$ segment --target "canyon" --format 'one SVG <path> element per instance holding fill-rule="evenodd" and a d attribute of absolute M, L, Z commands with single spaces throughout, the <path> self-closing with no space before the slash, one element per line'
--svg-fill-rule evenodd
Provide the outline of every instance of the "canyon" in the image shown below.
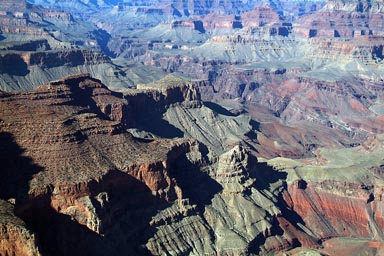
<path fill-rule="evenodd" d="M 384 146 L 383 27 L 384 3 L 380 0 L 276 1 L 111 1 L 66 0 L 62 1 L 7 1 L 0 2 L 0 174 L 0 255 L 348 255 L 380 255 L 384 253 L 384 209 L 383 200 Z"/>
<path fill-rule="evenodd" d="M 333 237 L 351 237 L 382 240 L 382 200 L 383 186 L 380 179 L 384 138 L 378 136 L 355 148 L 318 151 L 313 161 L 278 158 L 259 162 L 252 149 L 242 142 L 247 130 L 227 128 L 237 124 L 233 116 L 219 113 L 204 105 L 196 84 L 181 84 L 179 80 L 171 78 L 160 81 L 155 88 L 144 86 L 137 90 L 118 93 L 110 91 L 98 80 L 84 74 L 61 79 L 27 92 L 1 93 L 1 124 L 3 179 L 1 187 L 2 209 L 8 215 L 3 224 L 11 227 L 0 237 L 8 254 L 23 252 L 27 255 L 52 254 L 77 254 L 78 247 L 88 254 L 111 255 L 127 252 L 134 254 L 199 254 L 203 251 L 216 254 L 257 254 L 293 249 L 299 245 L 314 250 L 327 250 L 327 245 L 319 242 Z M 182 111 L 188 115 L 203 111 L 199 116 L 212 118 L 211 123 L 224 123 L 229 132 L 214 124 L 206 127 L 218 127 L 224 134 L 217 131 L 212 133 L 218 141 L 237 131 L 238 142 L 206 145 L 191 137 L 198 135 L 179 129 L 180 137 L 169 139 L 162 132 L 177 129 L 171 122 L 180 124 L 190 121 L 179 114 L 177 123 L 171 114 Z M 355 162 L 344 162 L 341 158 L 351 154 Z M 69 245 L 79 238 L 77 250 Z M 13 241 L 17 241 L 24 246 L 8 246 Z M 143 113 L 151 113 L 149 125 Z M 56 227 L 50 230 L 44 229 L 47 225 Z M 28 229 L 19 224 L 24 220 Z M 167 119 L 162 119 L 165 110 Z M 362 160 L 361 151 L 366 155 Z M 320 172 L 325 174 L 310 176 Z M 216 139 L 208 138 L 211 143 Z"/>

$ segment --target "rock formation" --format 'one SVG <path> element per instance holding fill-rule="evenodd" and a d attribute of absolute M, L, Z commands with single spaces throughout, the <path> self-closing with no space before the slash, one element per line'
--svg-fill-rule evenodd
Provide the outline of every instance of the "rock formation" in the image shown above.
<path fill-rule="evenodd" d="M 5 0 L 0 3 L 0 9 L 3 10 L 21 10 L 26 8 L 26 0 L 15 0 L 13 1 L 9 0 Z"/>
<path fill-rule="evenodd" d="M 23 221 L 14 214 L 14 207 L 11 203 L 1 200 L 0 203 L 0 224 L 1 228 L 0 237 L 0 252 L 5 255 L 21 255 L 25 256 L 30 255 L 37 256 L 41 254 L 37 246 L 37 241 L 36 237 L 27 227 L 24 221 Z"/>
<path fill-rule="evenodd" d="M 382 1 L 376 1 L 306 1 L 271 1 L 267 4 L 248 1 L 134 1 L 119 3 L 115 1 L 71 1 L 59 3 L 67 11 L 49 10 L 29 4 L 18 10 L 24 2 L 2 2 L 5 12 L 0 11 L 0 157 L 2 178 L 0 182 L 0 255 L 66 255 L 70 254 L 115 255 L 202 255 L 262 255 L 282 253 L 292 255 L 308 253 L 329 255 L 378 254 L 383 251 L 384 227 L 382 197 L 383 191 L 383 82 Z M 78 13 L 87 5 L 93 7 L 82 15 Z M 90 73 L 60 78 L 78 72 Z M 50 6 L 56 1 L 45 1 Z"/>
<path fill-rule="evenodd" d="M 141 85 L 139 90 L 131 90 L 120 93 L 113 92 L 87 74 L 59 79 L 32 91 L 0 93 L 1 160 L 3 165 L 0 195 L 2 202 L 4 231 L 0 236 L 0 252 L 35 255 L 56 253 L 63 254 L 77 254 L 70 245 L 76 240 L 81 251 L 98 255 L 114 255 L 122 253 L 138 254 L 149 253 L 154 255 L 215 253 L 220 254 L 262 254 L 301 247 L 327 251 L 327 245 L 321 246 L 319 239 L 348 236 L 370 239 L 382 239 L 381 186 L 376 177 L 381 174 L 382 137 L 371 138 L 363 146 L 344 151 L 319 151 L 312 163 L 275 158 L 266 163 L 258 161 L 249 144 L 245 143 L 240 134 L 248 132 L 242 128 L 234 129 L 242 117 L 232 116 L 216 106 L 202 104 L 197 86 L 169 76 L 155 84 Z M 230 132 L 239 137 L 225 143 L 201 136 L 202 132 L 191 132 L 198 127 L 207 129 L 206 136 L 213 136 L 221 130 L 226 137 Z M 332 174 L 334 167 L 343 173 L 347 167 L 356 170 L 344 181 Z M 344 154 L 350 155 L 356 162 L 340 164 L 338 158 Z M 323 173 L 325 178 L 317 178 L 310 175 L 316 171 Z M 210 113 L 212 120 L 200 119 L 203 113 Z M 215 121 L 234 127 L 227 131 Z M 175 121 L 176 115 L 182 125 L 174 127 Z M 150 114 L 151 124 L 141 115 Z M 362 160 L 359 156 L 363 151 L 367 153 Z M 218 130 L 210 133 L 210 126 Z M 164 139 L 168 135 L 174 139 Z M 341 216 L 341 221 L 333 216 Z M 188 130 L 188 122 L 192 128 Z"/>
<path fill-rule="evenodd" d="M 124 130 L 131 122 L 129 113 L 125 112 L 129 104 L 123 97 L 109 91 L 97 81 L 87 76 L 76 76 L 60 80 L 41 87 L 32 92 L 20 93 L 2 93 L 1 133 L 5 146 L 2 160 L 8 159 L 2 173 L 10 179 L 2 184 L 1 198 L 16 200 L 15 210 L 39 236 L 39 245 L 42 251 L 47 252 L 60 248 L 62 253 L 71 251 L 68 239 L 51 241 L 51 236 L 57 231 L 56 238 L 78 229 L 85 237 L 85 244 L 94 238 L 93 232 L 103 235 L 112 224 L 111 220 L 117 218 L 127 209 L 143 200 L 158 205 L 182 199 L 182 194 L 175 182 L 166 172 L 170 165 L 191 148 L 194 142 L 186 140 L 172 140 L 143 141 L 134 138 Z M 44 229 L 44 221 L 52 224 L 57 222 L 58 228 L 47 233 Z M 121 193 L 137 193 L 143 194 L 139 197 L 120 198 Z M 24 166 L 18 171 L 14 161 L 20 161 Z M 15 116 L 10 111 L 15 104 L 19 106 Z M 74 224 L 68 228 L 64 226 L 67 219 Z M 87 250 L 96 252 L 98 248 L 88 248 Z"/>

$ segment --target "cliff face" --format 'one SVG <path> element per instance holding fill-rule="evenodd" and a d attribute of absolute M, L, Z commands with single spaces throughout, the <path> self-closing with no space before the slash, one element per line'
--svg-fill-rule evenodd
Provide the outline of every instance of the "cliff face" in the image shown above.
<path fill-rule="evenodd" d="M 23 93 L 1 93 L 1 133 L 5 143 L 2 156 L 5 167 L 2 172 L 8 178 L 9 183 L 2 182 L 1 198 L 16 200 L 15 210 L 39 236 L 39 242 L 44 252 L 59 249 L 70 253 L 69 239 L 50 241 L 51 236 L 58 237 L 77 230 L 85 240 L 83 246 L 97 237 L 86 230 L 101 234 L 111 231 L 112 219 L 120 218 L 126 209 L 131 209 L 135 205 L 145 211 L 182 199 L 182 194 L 175 180 L 169 176 L 168 171 L 173 162 L 190 151 L 194 142 L 186 140 L 168 140 L 144 141 L 136 139 L 123 130 L 131 124 L 133 120 L 129 119 L 128 102 L 121 95 L 112 93 L 98 81 L 86 75 L 66 78 L 41 87 L 34 91 Z M 22 159 L 24 167 L 17 171 L 13 157 Z M 47 232 L 43 226 L 49 223 L 57 223 L 57 229 Z M 141 196 L 120 197 L 126 193 L 140 193 Z M 11 113 L 11 106 L 18 106 L 17 116 Z M 65 227 L 67 216 L 74 221 L 69 227 Z M 135 240 L 135 235 L 131 234 L 129 239 Z M 96 252 L 95 248 L 86 249 Z M 154 208 L 148 205 L 152 201 Z"/>
<path fill-rule="evenodd" d="M 289 207 L 297 213 L 302 219 L 307 228 L 317 237 L 324 240 L 333 237 L 372 238 L 379 241 L 383 239 L 382 226 L 382 182 L 378 175 L 382 161 L 379 156 L 382 151 L 382 136 L 370 138 L 364 145 L 349 149 L 342 149 L 336 150 L 322 149 L 317 151 L 317 158 L 310 163 L 296 162 L 286 159 L 275 159 L 271 161 L 275 168 L 286 170 L 288 174 L 287 181 L 287 191 L 282 195 Z M 341 246 L 339 250 L 347 250 Z M 330 244 L 324 243 L 325 248 Z M 349 160 L 344 162 L 343 158 Z"/>
<path fill-rule="evenodd" d="M 244 194 L 252 193 L 258 201 L 258 193 L 254 188 L 253 169 L 257 163 L 256 158 L 243 148 L 239 146 L 220 157 L 218 162 L 204 145 L 189 139 L 139 139 L 126 132 L 126 128 L 137 127 L 136 113 L 139 109 L 144 112 L 175 104 L 188 108 L 201 108 L 198 90 L 192 85 L 169 85 L 159 90 L 146 90 L 124 95 L 110 91 L 98 81 L 85 74 L 62 79 L 40 87 L 33 91 L 17 93 L 1 93 L 1 137 L 3 141 L 1 159 L 3 165 L 0 198 L 15 202 L 15 214 L 27 222 L 33 233 L 11 235 L 8 231 L 4 235 L 2 251 L 12 252 L 16 249 L 8 244 L 22 243 L 25 236 L 36 234 L 37 240 L 20 248 L 35 253 L 76 253 L 70 245 L 79 238 L 78 248 L 85 252 L 99 255 L 126 252 L 138 254 L 147 250 L 153 254 L 174 253 L 228 251 L 224 237 L 223 244 L 212 246 L 216 236 L 222 236 L 221 229 L 230 230 L 230 223 L 217 223 L 216 212 L 221 211 L 223 202 L 231 204 L 231 200 L 240 200 L 245 203 Z M 255 226 L 246 226 L 253 231 L 249 236 L 241 225 L 235 228 L 242 234 L 229 238 L 235 242 L 230 251 L 247 252 L 248 243 L 256 236 L 267 234 L 273 217 Z M 251 203 L 247 209 L 239 211 L 253 218 L 262 218 L 267 214 L 255 203 Z M 234 222 L 238 213 L 221 212 L 220 219 L 229 214 Z M 271 206 L 270 214 L 275 214 L 278 210 Z M 14 225 L 6 220 L 6 225 Z M 266 197 L 263 201 L 273 200 Z"/>
<path fill-rule="evenodd" d="M 24 221 L 14 215 L 14 207 L 11 203 L 1 200 L 0 203 L 0 228 L 0 253 L 7 255 L 23 255 L 21 256 L 33 255 L 34 256 L 41 255 L 40 251 L 37 245 L 37 240 L 35 234 L 28 229 Z"/>
<path fill-rule="evenodd" d="M 373 186 L 371 187 L 356 183 L 328 181 L 324 181 L 319 184 L 314 184 L 311 182 L 306 182 L 306 187 L 302 188 L 298 185 L 300 181 L 294 185 L 290 186 L 288 190 L 295 211 L 301 216 L 309 228 L 321 239 L 332 237 L 345 237 L 349 236 L 356 237 L 371 237 L 375 239 L 381 240 L 383 236 L 382 231 L 383 227 L 381 218 L 382 212 L 381 192 L 383 188 L 380 186 Z"/>
<path fill-rule="evenodd" d="M 50 48 L 45 43 L 32 42 L 17 46 L 7 46 L 12 49 L 0 52 L 0 79 L 1 83 L 0 88 L 5 91 L 20 90 L 25 90 L 35 88 L 41 83 L 48 82 L 53 79 L 59 79 L 64 74 L 78 73 L 79 70 L 91 73 L 95 76 L 96 72 L 98 79 L 102 77 L 106 80 L 108 80 L 107 74 L 111 74 L 115 69 L 118 73 L 118 69 L 107 56 L 100 52 L 91 50 L 51 50 L 41 51 L 45 47 Z M 19 48 L 26 45 L 31 47 L 31 51 L 19 51 Z M 109 78 L 119 80 L 118 75 Z M 40 48 L 36 51 L 32 48 Z"/>
<path fill-rule="evenodd" d="M 1 212 L 0 253 L 25 255 L 56 254 L 81 254 L 114 255 L 125 253 L 141 255 L 147 253 L 155 255 L 216 253 L 229 255 L 270 253 L 302 246 L 314 250 L 327 250 L 327 243 L 321 244 L 318 240 L 333 237 L 350 236 L 369 239 L 381 239 L 383 225 L 381 200 L 383 187 L 377 176 L 382 176 L 382 137 L 370 138 L 362 146 L 347 150 L 317 151 L 317 158 L 300 161 L 278 158 L 260 163 L 254 154 L 255 148 L 239 137 L 248 130 L 236 127 L 243 117 L 230 115 L 219 107 L 201 102 L 198 88 L 192 84 L 168 77 L 155 84 L 142 85 L 140 90 L 118 93 L 110 91 L 98 80 L 84 74 L 57 80 L 31 91 L 0 94 L 0 125 L 2 176 L 0 183 Z M 210 143 L 216 130 L 231 141 Z M 345 155 L 351 156 L 352 162 L 344 161 Z M 200 143 L 190 137 L 194 137 L 207 144 Z M 339 178 L 341 173 L 346 174 L 345 179 Z M 159 138 L 167 135 L 173 139 Z M 232 135 L 225 128 L 231 127 Z M 70 246 L 76 241 L 77 247 Z"/>
<path fill-rule="evenodd" d="M 320 38 L 319 40 L 315 40 L 314 43 L 320 46 L 318 51 L 323 52 L 327 55 L 341 55 L 350 58 L 357 58 L 363 62 L 370 64 L 380 62 L 383 58 L 381 43 L 382 32 L 384 27 L 383 18 L 383 1 L 329 1 L 323 9 L 313 14 L 299 20 L 294 27 L 294 31 L 298 34 L 310 38 Z"/>
<path fill-rule="evenodd" d="M 174 2 L 175 6 L 161 5 L 153 7 L 143 0 L 115 10 L 118 17 L 129 16 L 123 8 L 136 9 L 135 19 L 124 28 L 124 18 L 117 23 L 109 22 L 118 38 L 109 42 L 108 33 L 101 30 L 87 34 L 84 46 L 100 41 L 117 54 L 144 63 L 142 74 L 151 82 L 155 68 L 189 77 L 188 82 L 168 76 L 159 81 L 137 85 L 137 90 L 119 88 L 121 93 L 114 92 L 89 75 L 77 75 L 50 82 L 32 91 L 16 92 L 0 92 L 0 160 L 1 164 L 0 197 L 0 254 L 30 255 L 49 254 L 129 255 L 202 254 L 233 255 L 285 253 L 295 255 L 295 248 L 326 254 L 348 255 L 366 247 L 372 252 L 381 252 L 383 238 L 383 137 L 383 91 L 381 75 L 383 54 L 381 31 L 381 1 L 329 1 L 325 8 L 301 19 L 285 21 L 278 10 L 284 3 L 275 1 L 276 6 L 261 6 L 237 15 L 235 6 L 227 13 L 222 12 L 219 2 Z M 112 79 L 111 85 L 135 67 L 129 63 L 118 67 L 106 56 L 92 50 L 70 49 L 66 35 L 52 32 L 55 38 L 12 44 L 8 37 L 2 45 L 0 64 L 1 86 L 9 86 L 11 79 L 17 86 L 34 84 L 81 70 Z M 32 25 L 39 20 L 44 24 L 61 20 L 66 24 L 76 22 L 62 12 L 27 12 L 1 15 L 0 23 L 4 35 L 45 37 L 48 31 Z M 131 29 L 131 25 L 145 29 L 127 37 L 119 35 L 119 29 Z M 179 17 L 202 12 L 204 7 L 214 12 L 204 16 Z M 175 15 L 176 20 L 158 24 L 165 15 Z M 356 243 L 346 251 L 347 237 L 352 237 Z M 223 5 L 233 5 L 239 2 L 223 1 Z M 157 24 L 155 28 L 146 29 L 147 24 Z M 137 17 L 144 20 L 138 25 L 134 22 Z M 266 161 L 257 157 L 276 158 Z"/>
<path fill-rule="evenodd" d="M 42 68 L 48 68 L 64 66 L 92 65 L 96 65 L 110 62 L 110 59 L 108 57 L 101 53 L 88 50 L 69 50 L 67 51 L 56 51 L 32 52 L 20 53 L 21 57 L 25 62 L 27 66 L 32 66 L 36 65 Z"/>

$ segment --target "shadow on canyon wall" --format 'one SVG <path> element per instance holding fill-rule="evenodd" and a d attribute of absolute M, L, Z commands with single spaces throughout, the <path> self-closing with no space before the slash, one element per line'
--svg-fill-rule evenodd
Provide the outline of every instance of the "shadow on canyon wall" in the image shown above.
<path fill-rule="evenodd" d="M 0 161 L 1 165 L 0 172 L 1 176 L 0 183 L 0 197 L 5 200 L 12 198 L 16 199 L 18 201 L 22 201 L 27 197 L 29 189 L 29 181 L 33 176 L 33 175 L 43 171 L 43 168 L 33 163 L 32 159 L 22 155 L 26 151 L 18 145 L 15 140 L 13 134 L 5 132 L 0 132 Z"/>
<path fill-rule="evenodd" d="M 289 223 L 293 225 L 294 228 L 300 232 L 306 233 L 302 229 L 299 224 L 305 226 L 304 220 L 292 209 L 288 205 L 283 196 L 283 192 L 287 190 L 287 182 L 286 184 L 287 173 L 283 172 L 277 171 L 266 163 L 256 163 L 254 168 L 251 172 L 251 177 L 256 178 L 256 182 L 254 185 L 255 189 L 256 189 L 262 193 L 266 190 L 272 191 L 270 185 L 278 182 L 282 182 L 282 191 L 278 193 L 277 198 L 276 206 L 281 210 L 281 214 L 277 216 L 269 216 L 272 220 L 272 227 L 269 236 L 277 236 L 284 237 L 285 232 L 278 219 L 280 216 Z M 264 245 L 267 237 L 263 234 L 260 234 L 252 240 L 249 245 L 248 249 L 248 253 L 257 255 L 261 253 L 260 246 Z M 297 238 L 293 238 L 290 245 L 292 248 L 301 246 L 300 242 Z M 311 237 L 307 235 L 308 239 L 313 239 L 314 243 L 316 243 L 316 239 Z M 269 195 L 263 194 L 267 197 Z"/>
<path fill-rule="evenodd" d="M 36 165 L 31 158 L 23 156 L 24 150 L 17 143 L 11 133 L 0 132 L 0 158 L 1 164 L 0 173 L 2 177 L 0 181 L 0 198 L 6 200 L 13 198 L 16 199 L 15 214 L 25 221 L 29 229 L 36 234 L 39 249 L 45 255 L 146 255 L 150 253 L 142 246 L 155 232 L 148 224 L 152 217 L 170 204 L 154 196 L 147 186 L 130 175 L 117 170 L 112 170 L 104 176 L 101 182 L 92 181 L 88 184 L 92 203 L 95 207 L 97 215 L 106 223 L 101 228 L 107 227 L 108 231 L 102 234 L 95 233 L 84 225 L 79 224 L 74 218 L 56 211 L 51 206 L 52 189 L 48 187 L 44 193 L 34 198 L 28 194 L 30 188 L 29 183 L 35 174 L 44 171 L 43 167 Z M 102 207 L 96 202 L 95 196 L 105 191 L 108 195 L 108 203 Z"/>
<path fill-rule="evenodd" d="M 9 53 L 2 56 L 0 56 L 0 74 L 7 74 L 11 76 L 25 76 L 29 74 L 31 72 L 28 70 L 28 66 L 26 62 L 18 55 Z"/>
<path fill-rule="evenodd" d="M 88 184 L 90 192 L 89 196 L 96 211 L 97 216 L 102 222 L 100 235 L 84 225 L 79 224 L 73 217 L 58 212 L 50 207 L 51 202 L 50 195 L 46 195 L 36 199 L 20 214 L 27 224 L 37 235 L 40 248 L 44 255 L 141 255 L 148 255 L 150 254 L 143 245 L 145 244 L 148 239 L 154 235 L 155 230 L 149 226 L 149 222 L 156 213 L 168 206 L 168 203 L 154 196 L 147 186 L 130 175 L 117 170 L 113 170 L 103 177 L 103 182 L 92 181 Z M 95 200 L 95 196 L 104 192 L 108 195 L 108 201 L 102 206 Z"/>

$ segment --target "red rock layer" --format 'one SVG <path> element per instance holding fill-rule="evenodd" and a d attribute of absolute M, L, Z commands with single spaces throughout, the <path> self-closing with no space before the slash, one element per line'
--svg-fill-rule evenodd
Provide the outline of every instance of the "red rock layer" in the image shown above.
<path fill-rule="evenodd" d="M 364 186 L 360 184 L 354 183 L 331 181 L 324 181 L 320 183 L 302 181 L 298 181 L 288 187 L 288 194 L 283 195 L 285 199 L 295 212 L 304 220 L 305 224 L 314 234 L 321 239 L 336 237 L 381 238 L 384 226 L 382 221 L 383 211 L 383 205 L 381 197 L 382 189 Z"/>
<path fill-rule="evenodd" d="M 176 182 L 168 173 L 173 163 L 195 147 L 195 142 L 187 140 L 151 140 L 145 141 L 135 138 L 124 130 L 133 122 L 128 111 L 136 111 L 135 102 L 109 90 L 97 80 L 85 75 L 79 75 L 52 82 L 29 92 L 0 93 L 0 137 L 4 143 L 0 149 L 0 161 L 5 164 L 1 172 L 4 178 L 0 182 L 0 198 L 16 200 L 16 212 L 26 220 L 40 236 L 45 250 L 52 250 L 49 240 L 52 234 L 44 229 L 45 221 L 59 224 L 65 222 L 62 216 L 70 216 L 77 226 L 72 227 L 77 229 L 83 226 L 96 233 L 108 232 L 114 218 L 118 218 L 128 209 L 134 209 L 142 207 L 153 207 L 182 198 L 182 193 Z M 62 242 L 57 241 L 51 244 L 67 252 L 71 250 L 67 240 Z M 182 98 L 184 94 L 180 91 L 173 94 L 169 88 L 165 97 L 172 103 L 172 98 L 178 95 Z M 63 227 L 57 236 L 65 235 L 67 229 Z"/>

